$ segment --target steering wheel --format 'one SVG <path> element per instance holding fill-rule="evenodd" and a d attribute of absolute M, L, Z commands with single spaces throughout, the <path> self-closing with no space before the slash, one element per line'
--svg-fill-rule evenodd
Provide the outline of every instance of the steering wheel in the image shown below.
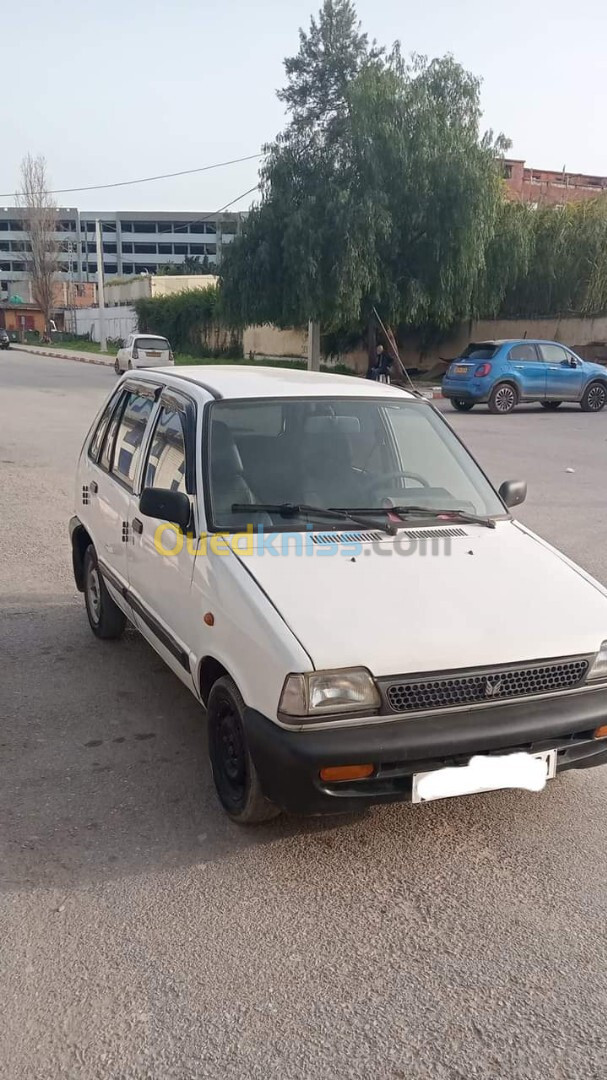
<path fill-rule="evenodd" d="M 371 482 L 369 486 L 372 495 L 375 491 L 385 486 L 387 482 L 400 479 L 410 479 L 416 482 L 426 489 L 430 486 L 427 480 L 417 473 L 402 471 L 397 471 L 385 474 L 380 478 Z"/>

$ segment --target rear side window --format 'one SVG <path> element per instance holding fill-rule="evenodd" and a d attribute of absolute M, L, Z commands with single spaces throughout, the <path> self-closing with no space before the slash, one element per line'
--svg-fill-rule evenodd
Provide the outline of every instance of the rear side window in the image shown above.
<path fill-rule="evenodd" d="M 146 428 L 154 403 L 153 398 L 131 392 L 125 405 L 117 431 L 111 472 L 132 491 L 134 486 L 141 450 Z"/>
<path fill-rule="evenodd" d="M 96 463 L 109 424 L 112 413 L 118 401 L 118 395 L 114 394 L 106 406 L 101 416 L 96 428 L 88 449 L 88 457 Z"/>
<path fill-rule="evenodd" d="M 510 361 L 527 362 L 538 362 L 538 355 L 535 345 L 527 343 L 522 343 L 515 346 L 510 350 L 509 357 Z"/>
<path fill-rule="evenodd" d="M 466 359 L 483 361 L 492 359 L 497 353 L 499 346 L 491 343 L 478 343 L 480 344 L 471 343 L 466 348 L 462 354 L 460 359 Z"/>
<path fill-rule="evenodd" d="M 183 415 L 180 411 L 163 405 L 153 437 L 145 471 L 144 487 L 162 488 L 186 493 L 186 447 L 183 420 Z"/>

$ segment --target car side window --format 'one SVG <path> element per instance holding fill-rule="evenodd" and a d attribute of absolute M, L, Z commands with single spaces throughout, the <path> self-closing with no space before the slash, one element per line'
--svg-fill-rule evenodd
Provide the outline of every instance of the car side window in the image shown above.
<path fill-rule="evenodd" d="M 134 487 L 140 455 L 146 428 L 154 403 L 152 397 L 134 392 L 130 392 L 121 416 L 120 422 L 117 429 L 113 458 L 110 469 L 113 475 L 132 491 Z"/>
<path fill-rule="evenodd" d="M 92 461 L 97 462 L 100 450 L 113 412 L 117 404 L 118 399 L 118 395 L 113 394 L 105 408 L 100 418 L 88 448 L 88 456 Z"/>
<path fill-rule="evenodd" d="M 165 404 L 161 409 L 149 452 L 145 470 L 144 487 L 161 488 L 186 493 L 186 444 L 184 424 L 184 413 Z"/>
<path fill-rule="evenodd" d="M 110 471 L 114 453 L 114 448 L 117 431 L 129 393 L 125 389 L 120 396 L 117 404 L 111 416 L 110 422 L 106 429 L 102 442 L 101 455 L 98 461 L 99 466 L 106 471 Z"/>
<path fill-rule="evenodd" d="M 528 343 L 522 343 L 512 347 L 509 354 L 509 358 L 511 361 L 522 362 L 538 362 L 539 359 L 535 345 Z"/>
<path fill-rule="evenodd" d="M 556 364 L 560 364 L 564 362 L 569 362 L 569 355 L 565 349 L 562 346 L 554 344 L 541 344 L 539 348 L 543 358 L 547 363 Z"/>

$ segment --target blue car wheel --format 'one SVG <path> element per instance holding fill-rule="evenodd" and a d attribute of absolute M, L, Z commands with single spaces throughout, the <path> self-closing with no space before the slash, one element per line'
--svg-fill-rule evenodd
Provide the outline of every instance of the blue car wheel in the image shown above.
<path fill-rule="evenodd" d="M 607 384 L 601 381 L 591 382 L 586 388 L 581 399 L 581 407 L 583 411 L 589 412 L 602 410 L 607 402 Z"/>
<path fill-rule="evenodd" d="M 493 388 L 489 397 L 488 406 L 490 412 L 496 414 L 506 414 L 512 411 L 515 407 L 518 401 L 518 394 L 514 385 L 506 382 L 499 382 Z"/>

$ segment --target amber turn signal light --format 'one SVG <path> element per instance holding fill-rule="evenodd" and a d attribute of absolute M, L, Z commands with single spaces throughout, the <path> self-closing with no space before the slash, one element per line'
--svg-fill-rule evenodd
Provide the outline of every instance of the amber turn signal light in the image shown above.
<path fill-rule="evenodd" d="M 350 765 L 326 767 L 320 770 L 320 778 L 326 782 L 335 782 L 362 779 L 370 777 L 374 771 L 374 764 L 362 764 L 360 765 Z"/>
<path fill-rule="evenodd" d="M 595 730 L 593 738 L 597 739 L 607 737 L 607 725 L 602 725 Z"/>

